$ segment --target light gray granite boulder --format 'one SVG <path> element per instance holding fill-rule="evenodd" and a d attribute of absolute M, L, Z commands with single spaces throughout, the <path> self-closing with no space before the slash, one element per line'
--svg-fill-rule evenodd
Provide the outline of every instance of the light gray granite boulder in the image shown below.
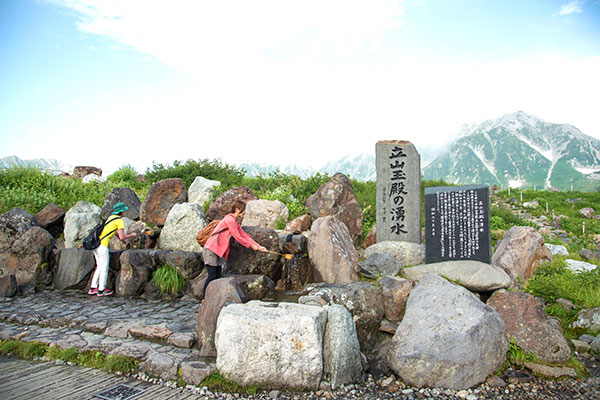
<path fill-rule="evenodd" d="M 255 384 L 263 387 L 276 388 L 290 388 L 314 390 L 318 388 L 323 374 L 323 337 L 327 319 L 327 312 L 321 307 L 287 303 L 267 303 L 259 301 L 251 301 L 245 304 L 229 304 L 222 309 L 218 319 L 215 340 L 217 352 L 216 366 L 220 373 L 226 378 L 244 386 Z"/>
<path fill-rule="evenodd" d="M 196 236 L 199 230 L 205 227 L 208 223 L 201 205 L 194 203 L 181 203 L 179 204 L 174 204 L 168 214 L 158 241 L 158 246 L 162 249 L 201 252 L 203 247 L 196 241 Z"/>
<path fill-rule="evenodd" d="M 434 274 L 425 275 L 411 292 L 407 303 L 406 312 L 393 338 L 388 355 L 388 363 L 391 369 L 408 385 L 419 387 L 440 387 L 458 390 L 466 389 L 482 382 L 505 362 L 508 343 L 505 337 L 505 326 L 499 314 L 463 287 L 455 285 Z"/>

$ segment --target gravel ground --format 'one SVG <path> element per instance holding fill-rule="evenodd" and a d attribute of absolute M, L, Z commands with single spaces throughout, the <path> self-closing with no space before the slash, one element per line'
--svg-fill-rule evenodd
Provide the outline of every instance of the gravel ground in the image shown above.
<path fill-rule="evenodd" d="M 563 400 L 579 399 L 584 400 L 600 400 L 600 356 L 592 357 L 586 359 L 581 358 L 590 375 L 587 379 L 577 379 L 546 380 L 534 377 L 528 381 L 521 381 L 508 378 L 508 382 L 500 381 L 504 386 L 493 386 L 486 382 L 474 388 L 458 391 L 445 389 L 429 388 L 420 389 L 407 387 L 390 377 L 378 380 L 374 379 L 369 375 L 367 381 L 361 385 L 350 385 L 333 391 L 325 389 L 314 392 L 289 392 L 276 390 L 261 392 L 252 396 L 224 393 L 213 393 L 204 388 L 199 388 L 190 386 L 185 389 L 201 395 L 203 399 L 232 400 L 236 399 L 269 400 L 300 400 L 323 399 L 356 400 L 360 399 L 377 400 L 410 400 L 433 399 L 445 400 L 454 399 L 477 400 L 489 399 L 506 400 L 538 400 L 542 399 Z M 163 383 L 170 386 L 175 383 Z M 145 377 L 140 376 L 144 380 L 149 380 Z"/>

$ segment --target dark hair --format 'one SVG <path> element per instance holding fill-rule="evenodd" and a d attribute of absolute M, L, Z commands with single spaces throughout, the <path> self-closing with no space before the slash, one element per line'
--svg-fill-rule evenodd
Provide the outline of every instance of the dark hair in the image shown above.
<path fill-rule="evenodd" d="M 242 212 L 244 211 L 246 207 L 246 203 L 240 200 L 234 200 L 232 204 L 231 211 L 231 213 L 235 213 L 235 210 L 238 209 Z"/>

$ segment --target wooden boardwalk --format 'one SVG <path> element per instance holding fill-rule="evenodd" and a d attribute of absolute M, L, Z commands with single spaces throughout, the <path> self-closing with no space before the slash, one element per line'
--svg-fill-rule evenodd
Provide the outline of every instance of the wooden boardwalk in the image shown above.
<path fill-rule="evenodd" d="M 201 399 L 207 397 L 176 389 L 169 388 L 129 378 L 118 376 L 98 370 L 74 366 L 56 365 L 52 362 L 36 362 L 0 356 L 0 399 L 11 400 L 31 400 L 42 399 L 47 400 L 98 399 L 94 395 L 121 384 L 143 389 L 144 393 L 134 397 L 134 400 L 160 400 L 164 399 L 185 400 Z"/>

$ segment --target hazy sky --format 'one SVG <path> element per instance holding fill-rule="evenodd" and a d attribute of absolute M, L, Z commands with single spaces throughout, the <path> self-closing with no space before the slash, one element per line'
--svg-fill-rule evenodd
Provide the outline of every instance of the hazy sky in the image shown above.
<path fill-rule="evenodd" d="M 226 162 L 293 163 L 316 167 L 342 156 L 364 152 L 373 153 L 377 140 L 407 139 L 419 146 L 439 146 L 455 135 L 463 123 L 476 123 L 521 110 L 551 122 L 572 124 L 588 135 L 600 138 L 600 0 L 412 0 L 402 1 L 368 0 L 265 0 L 0 0 L 0 157 L 15 155 L 23 159 L 39 158 L 58 159 L 73 165 L 94 165 L 109 173 L 128 163 L 143 173 L 153 162 L 166 163 L 185 159 L 218 158 Z"/>

